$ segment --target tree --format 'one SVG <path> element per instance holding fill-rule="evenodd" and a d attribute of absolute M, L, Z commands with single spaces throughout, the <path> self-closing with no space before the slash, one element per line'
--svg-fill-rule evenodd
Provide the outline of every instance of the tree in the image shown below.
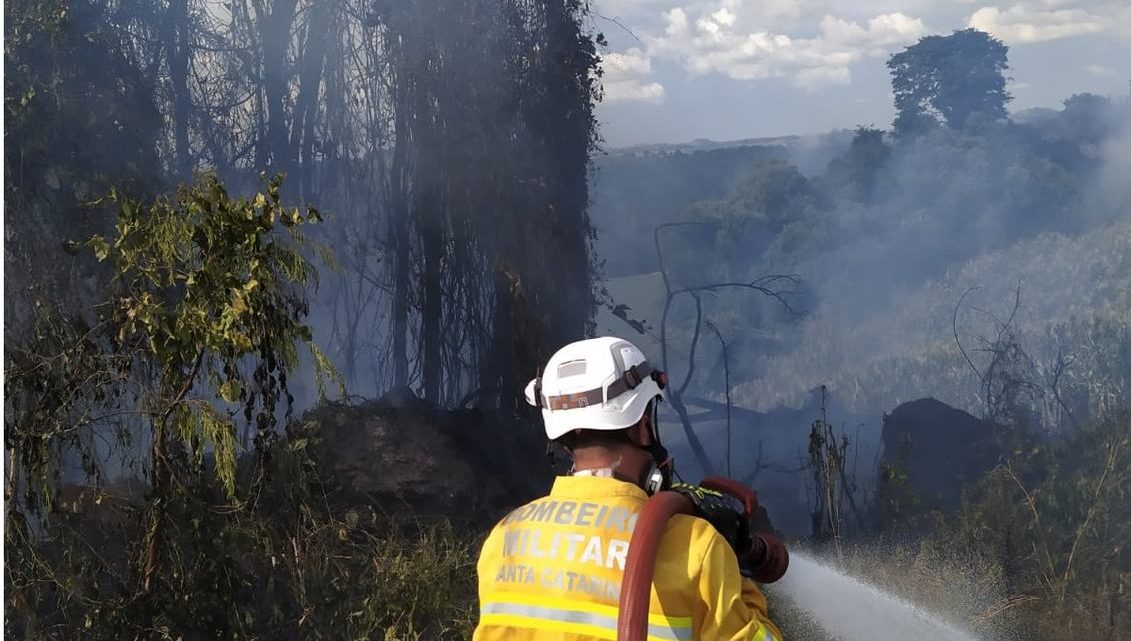
<path fill-rule="evenodd" d="M 1080 93 L 1073 95 L 1064 101 L 1064 108 L 1059 115 L 1063 130 L 1068 138 L 1082 147 L 1096 148 L 1118 131 L 1120 124 L 1118 109 L 1108 98 L 1090 93 Z"/>
<path fill-rule="evenodd" d="M 716 336 L 723 348 L 725 359 L 726 342 L 718 328 L 710 319 L 704 319 L 703 297 L 738 290 L 744 290 L 766 296 L 777 302 L 792 315 L 796 314 L 789 300 L 794 293 L 790 288 L 801 283 L 800 279 L 792 275 L 778 274 L 766 275 L 747 281 L 720 281 L 687 285 L 673 280 L 665 263 L 661 232 L 675 228 L 712 227 L 718 223 L 707 221 L 682 221 L 658 225 L 654 230 L 654 240 L 657 259 L 665 291 L 665 299 L 660 324 L 660 353 L 661 369 L 670 372 L 669 349 L 671 345 L 669 334 L 669 317 L 674 301 L 681 296 L 693 300 L 695 307 L 695 317 L 688 343 L 686 369 L 681 382 L 671 384 L 667 391 L 669 401 L 679 417 L 686 438 L 700 468 L 706 476 L 713 474 L 716 468 L 695 432 L 692 419 L 683 399 L 694 377 L 696 369 L 696 353 L 702 328 L 705 323 Z M 729 363 L 725 363 L 727 392 L 729 399 Z M 729 471 L 730 457 L 728 452 L 726 463 Z M 728 417 L 730 403 L 727 401 Z"/>
<path fill-rule="evenodd" d="M 857 128 L 846 154 L 830 160 L 824 180 L 830 193 L 843 194 L 858 202 L 867 203 L 874 202 L 878 178 L 887 165 L 891 150 L 884 140 L 884 131 L 875 128 L 862 126 Z"/>
<path fill-rule="evenodd" d="M 341 251 L 344 269 L 319 292 L 316 308 L 332 315 L 316 328 L 358 392 L 369 395 L 391 385 L 410 385 L 441 405 L 476 396 L 485 405 L 521 405 L 521 379 L 555 346 L 586 333 L 594 304 L 588 211 L 589 159 L 596 143 L 595 102 L 600 96 L 597 47 L 602 41 L 587 23 L 587 1 L 486 0 L 379 2 L 356 0 L 235 0 L 218 13 L 205 0 L 164 0 L 125 4 L 108 0 L 17 0 L 6 5 L 6 203 L 16 215 L 6 257 L 19 295 L 6 298 L 11 327 L 31 317 L 23 290 L 47 287 L 38 273 L 71 266 L 57 259 L 57 243 L 39 244 L 66 231 L 76 238 L 108 231 L 93 224 L 74 231 L 77 201 L 130 180 L 156 194 L 167 184 L 189 180 L 195 170 L 212 169 L 232 190 L 251 190 L 260 171 L 290 175 L 286 189 L 336 217 L 319 239 Z M 507 399 L 479 394 L 485 390 L 506 390 Z M 91 303 L 100 283 L 88 278 Z M 26 285 L 18 274 L 38 275 Z"/>
<path fill-rule="evenodd" d="M 683 229 L 685 241 L 697 236 L 701 243 L 685 242 L 669 250 L 665 258 L 674 279 L 684 286 L 719 280 L 729 281 L 749 280 L 768 271 L 777 271 L 783 259 L 806 243 L 804 239 L 793 237 L 789 247 L 781 246 L 783 232 L 792 227 L 802 226 L 806 237 L 819 229 L 820 214 L 828 209 L 827 200 L 817 186 L 800 172 L 797 167 L 776 158 L 754 162 L 746 175 L 739 180 L 725 199 L 709 200 L 692 205 L 690 209 L 691 219 L 709 224 L 697 229 Z M 703 243 L 707 244 L 713 260 L 703 261 Z"/>
<path fill-rule="evenodd" d="M 40 317 L 30 340 L 5 344 L 5 447 L 9 463 L 5 483 L 8 559 L 14 564 L 6 579 L 29 624 L 51 607 L 52 597 L 43 587 L 67 572 L 67 555 L 81 556 L 65 542 L 95 548 L 61 525 L 56 515 L 72 461 L 81 460 L 84 479 L 102 501 L 103 479 L 122 472 L 147 473 L 148 490 L 135 527 L 125 535 L 131 555 L 110 560 L 82 557 L 93 564 L 73 578 L 78 605 L 91 598 L 88 621 L 99 619 L 113 629 L 112 610 L 126 613 L 125 625 L 140 626 L 151 620 L 193 619 L 180 596 L 200 592 L 208 577 L 186 572 L 179 564 L 194 553 L 184 533 L 201 522 L 193 512 L 203 502 L 235 511 L 252 510 L 267 479 L 269 453 L 278 438 L 280 418 L 290 419 L 293 401 L 287 382 L 299 366 L 298 343 L 308 345 L 321 392 L 326 375 L 337 378 L 326 357 L 311 340 L 304 289 L 316 276 L 298 228 L 319 221 L 318 211 L 284 207 L 277 178 L 251 198 L 232 198 L 214 176 L 204 175 L 192 186 L 146 205 L 112 190 L 106 200 L 117 212 L 115 235 L 67 245 L 74 254 L 86 246 L 98 260 L 109 263 L 113 278 L 104 303 L 77 318 L 55 312 L 49 301 L 36 306 Z M 254 470 L 248 483 L 237 483 L 240 423 L 253 438 Z M 47 532 L 65 553 L 58 568 L 36 539 L 35 530 Z M 100 589 L 124 598 L 98 601 Z M 118 604 L 102 612 L 93 602 Z"/>
<path fill-rule="evenodd" d="M 163 121 L 154 100 L 154 87 L 139 67 L 131 62 L 116 30 L 107 23 L 107 10 L 96 1 L 17 0 L 5 4 L 4 129 L 5 313 L 5 333 L 22 333 L 21 320 L 31 315 L 31 300 L 42 295 L 71 303 L 88 297 L 78 269 L 59 252 L 57 239 L 62 235 L 85 236 L 104 231 L 103 221 L 81 210 L 79 204 L 113 183 L 137 193 L 152 193 L 161 183 L 157 145 Z"/>
<path fill-rule="evenodd" d="M 1009 68 L 1007 57 L 1008 47 L 1001 41 L 973 28 L 953 32 L 950 36 L 928 36 L 889 58 L 887 65 L 890 71 L 897 115 L 893 126 L 897 134 L 913 134 L 940 123 L 955 129 L 964 128 L 974 114 L 994 121 L 1007 118 L 1006 105 L 1012 98 L 1005 88 L 1006 79 L 1003 72 Z"/>
<path fill-rule="evenodd" d="M 596 38 L 584 29 L 585 3 L 494 2 L 471 0 L 452 3 L 431 0 L 392 6 L 382 17 L 390 41 L 394 125 L 389 236 L 391 259 L 386 264 L 394 292 L 389 338 L 395 385 L 418 384 L 423 397 L 443 405 L 478 398 L 483 406 L 521 406 L 521 384 L 554 347 L 584 334 L 593 308 L 588 201 L 588 159 L 595 144 Z"/>

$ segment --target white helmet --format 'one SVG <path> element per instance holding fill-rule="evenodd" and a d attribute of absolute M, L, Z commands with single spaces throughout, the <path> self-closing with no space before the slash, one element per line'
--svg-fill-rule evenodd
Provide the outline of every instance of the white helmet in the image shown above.
<path fill-rule="evenodd" d="M 630 427 L 642 418 L 650 402 L 657 396 L 665 397 L 666 374 L 650 365 L 641 350 L 626 340 L 615 337 L 602 337 L 570 343 L 559 350 L 550 358 L 542 375 L 528 383 L 524 396 L 530 404 L 542 408 L 546 434 L 551 441 L 577 429 L 600 430 L 618 430 Z"/>

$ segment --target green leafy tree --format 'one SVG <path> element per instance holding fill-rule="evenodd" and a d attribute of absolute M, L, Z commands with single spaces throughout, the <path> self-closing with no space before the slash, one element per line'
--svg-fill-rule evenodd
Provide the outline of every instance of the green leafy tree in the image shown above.
<path fill-rule="evenodd" d="M 832 193 L 844 194 L 859 202 L 870 203 L 874 201 L 877 183 L 891 156 L 891 148 L 884 142 L 884 131 L 870 127 L 858 127 L 846 153 L 830 161 L 824 180 L 827 189 Z"/>
<path fill-rule="evenodd" d="M 704 261 L 701 250 L 692 243 L 673 243 L 665 249 L 672 258 L 669 262 L 685 284 L 698 284 L 707 280 L 747 280 L 765 273 L 766 263 L 771 262 L 775 268 L 789 262 L 789 255 L 802 250 L 807 237 L 816 233 L 817 220 L 828 208 L 828 203 L 823 193 L 793 165 L 777 159 L 754 162 L 747 175 L 737 183 L 726 199 L 705 201 L 691 206 L 692 220 L 710 224 L 699 232 L 685 229 L 685 238 L 694 238 L 686 234 L 706 233 L 712 236 L 703 239 L 711 245 L 713 260 Z M 809 228 L 809 233 L 797 234 L 798 228 Z"/>
<path fill-rule="evenodd" d="M 254 441 L 261 455 L 275 432 L 277 402 L 289 398 L 287 375 L 299 365 L 295 342 L 305 342 L 311 351 L 319 378 L 333 368 L 312 341 L 310 329 L 302 322 L 309 309 L 300 288 L 310 283 L 317 273 L 287 237 L 300 242 L 299 226 L 320 221 L 318 211 L 284 207 L 280 201 L 278 178 L 251 199 L 231 199 L 215 176 L 205 176 L 193 189 L 181 189 L 173 201 L 161 198 L 148 208 L 113 191 L 109 201 L 119 206 L 114 243 L 97 235 L 87 242 L 99 260 L 113 260 L 118 303 L 112 314 L 120 342 L 148 348 L 152 382 L 138 401 L 149 409 L 152 433 L 151 476 L 155 503 L 146 534 L 141 571 L 143 589 L 149 591 L 158 572 L 163 502 L 176 477 L 172 449 L 186 443 L 201 466 L 206 446 L 214 452 L 216 475 L 229 496 L 235 493 L 236 424 L 211 402 L 216 397 L 228 404 L 239 404 L 255 431 Z M 280 238 L 276 232 L 279 224 L 287 232 Z M 243 361 L 253 359 L 250 369 Z"/>
<path fill-rule="evenodd" d="M 1089 93 L 1082 93 L 1073 95 L 1064 101 L 1064 107 L 1059 118 L 1063 130 L 1067 138 L 1082 146 L 1097 147 L 1118 132 L 1121 124 L 1117 105 L 1113 104 L 1109 98 Z"/>
<path fill-rule="evenodd" d="M 264 486 L 278 419 L 291 414 L 288 381 L 300 364 L 297 345 L 308 345 L 321 392 L 325 378 L 336 376 L 327 358 L 314 344 L 304 319 L 308 311 L 304 291 L 316 278 L 300 228 L 320 220 L 318 212 L 282 206 L 279 179 L 270 180 L 253 198 L 232 198 L 214 176 L 204 175 L 193 185 L 145 205 L 114 190 L 101 201 L 117 210 L 115 233 L 66 246 L 75 254 L 88 247 L 97 259 L 110 264 L 113 276 L 109 297 L 94 312 L 94 322 L 62 317 L 40 302 L 41 320 L 30 343 L 6 345 L 5 416 L 6 448 L 11 468 L 5 480 L 9 526 L 6 546 L 15 568 L 6 578 L 16 604 L 37 604 L 36 611 L 51 602 L 36 574 L 34 529 L 52 531 L 54 512 L 65 494 L 64 473 L 70 461 L 82 459 L 86 481 L 98 486 L 108 461 L 106 443 L 128 462 L 123 468 L 148 472 L 148 492 L 129 543 L 130 566 L 89 573 L 96 594 L 104 580 L 129 594 L 124 603 L 135 624 L 182 607 L 173 595 L 195 593 L 201 586 L 186 585 L 186 574 L 169 568 L 187 554 L 177 533 L 184 531 L 183 517 L 195 502 L 211 497 L 238 509 L 250 497 L 237 491 L 238 422 L 254 432 L 255 463 L 248 490 L 254 497 Z"/>
<path fill-rule="evenodd" d="M 893 126 L 897 134 L 912 134 L 940 123 L 958 129 L 966 126 L 974 114 L 990 120 L 1001 120 L 1007 118 L 1006 105 L 1012 98 L 1005 88 L 1006 80 L 1004 73 L 1008 68 L 1007 47 L 1003 42 L 983 32 L 971 28 L 954 32 L 948 36 L 928 36 L 901 52 L 891 56 L 888 61 L 897 115 Z"/>

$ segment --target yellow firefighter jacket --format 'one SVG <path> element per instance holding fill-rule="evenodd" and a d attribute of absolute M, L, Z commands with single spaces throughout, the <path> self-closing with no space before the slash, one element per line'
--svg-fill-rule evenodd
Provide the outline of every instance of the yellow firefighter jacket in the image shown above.
<path fill-rule="evenodd" d="M 609 477 L 557 477 L 550 495 L 518 508 L 496 525 L 484 544 L 478 563 L 480 615 L 473 641 L 583 641 L 616 639 L 617 607 L 630 536 L 647 495 L 638 486 Z M 781 641 L 780 632 L 767 616 L 767 601 L 755 583 L 739 574 L 736 556 L 724 538 L 705 520 L 677 514 L 668 524 L 659 547 L 650 603 L 649 641 Z"/>

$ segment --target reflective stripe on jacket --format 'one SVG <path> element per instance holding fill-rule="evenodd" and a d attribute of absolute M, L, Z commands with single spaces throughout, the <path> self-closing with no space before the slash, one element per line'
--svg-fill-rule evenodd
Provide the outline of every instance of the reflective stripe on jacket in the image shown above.
<path fill-rule="evenodd" d="M 617 607 L 630 536 L 647 495 L 636 485 L 605 477 L 557 477 L 550 495 L 518 508 L 496 525 L 484 544 L 478 562 L 480 617 L 473 641 L 579 641 L 616 639 Z M 726 541 L 704 520 L 678 514 L 670 521 L 661 540 L 654 577 L 649 619 L 649 641 L 782 641 L 778 629 L 768 620 L 766 600 L 756 584 L 740 575 L 735 555 Z"/>

